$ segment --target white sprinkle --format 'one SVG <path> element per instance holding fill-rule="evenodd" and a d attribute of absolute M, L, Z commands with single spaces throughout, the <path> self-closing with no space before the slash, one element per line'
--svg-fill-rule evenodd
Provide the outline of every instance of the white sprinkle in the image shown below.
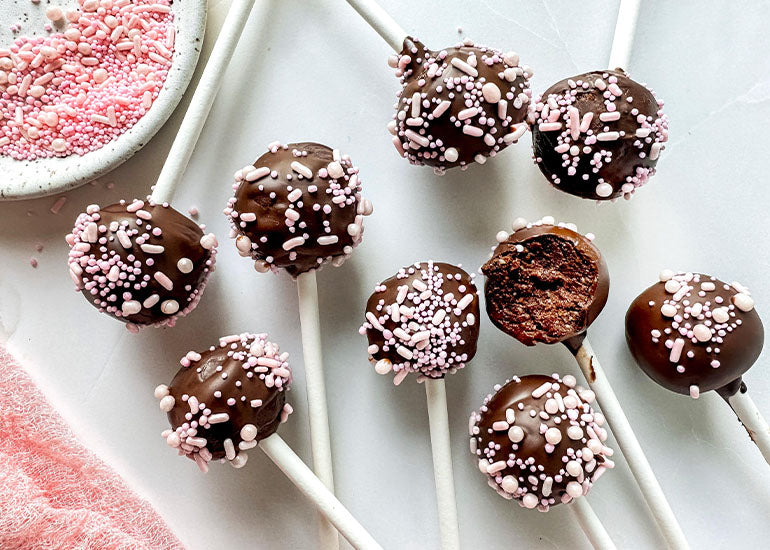
<path fill-rule="evenodd" d="M 186 274 L 191 272 L 193 270 L 194 266 L 193 262 L 189 258 L 183 257 L 177 263 L 177 267 L 179 271 Z"/>
<path fill-rule="evenodd" d="M 227 422 L 229 419 L 229 415 L 226 413 L 216 413 L 218 414 L 213 414 L 209 416 L 209 424 L 215 424 Z"/>
<path fill-rule="evenodd" d="M 146 244 L 142 244 L 140 247 L 145 253 L 150 254 L 162 254 L 165 249 L 163 246 L 159 245 Z"/>
<path fill-rule="evenodd" d="M 284 250 L 288 251 L 292 249 L 305 243 L 305 239 L 301 236 L 297 236 L 284 242 L 282 246 Z"/>
<path fill-rule="evenodd" d="M 339 239 L 337 235 L 332 235 L 328 236 L 324 236 L 318 237 L 317 242 L 318 244 L 323 246 L 335 244 L 337 243 Z"/>
<path fill-rule="evenodd" d="M 461 71 L 473 77 L 478 77 L 478 71 L 468 63 L 456 57 L 451 59 L 451 64 Z"/>
<path fill-rule="evenodd" d="M 293 171 L 294 171 L 306 178 L 311 179 L 314 173 L 306 166 L 297 161 L 293 161 L 290 165 Z"/>
<path fill-rule="evenodd" d="M 603 132 L 599 133 L 596 137 L 598 141 L 613 141 L 618 140 L 620 136 L 619 132 L 615 131 L 609 132 Z"/>
<path fill-rule="evenodd" d="M 261 167 L 249 171 L 244 178 L 246 181 L 253 182 L 263 178 L 269 175 L 271 171 L 269 167 Z"/>
<path fill-rule="evenodd" d="M 604 122 L 608 122 L 615 121 L 620 119 L 620 112 L 616 111 L 611 112 L 604 112 L 599 115 L 599 119 Z"/>

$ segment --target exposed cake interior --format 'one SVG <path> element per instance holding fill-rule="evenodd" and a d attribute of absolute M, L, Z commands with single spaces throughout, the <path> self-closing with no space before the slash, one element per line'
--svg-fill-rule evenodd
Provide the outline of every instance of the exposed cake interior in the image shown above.
<path fill-rule="evenodd" d="M 568 240 L 555 235 L 546 234 L 537 236 L 498 252 L 481 269 L 487 277 L 486 292 L 487 307 L 490 317 L 501 329 L 529 346 L 537 342 L 552 343 L 562 341 L 583 331 L 586 327 L 588 311 L 594 297 L 599 275 L 596 261 Z"/>

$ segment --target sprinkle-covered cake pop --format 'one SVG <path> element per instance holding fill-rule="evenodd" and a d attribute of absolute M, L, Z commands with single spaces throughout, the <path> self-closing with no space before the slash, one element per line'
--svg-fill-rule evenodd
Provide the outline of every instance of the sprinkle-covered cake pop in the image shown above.
<path fill-rule="evenodd" d="M 531 224 L 520 218 L 514 221 L 512 234 L 501 232 L 498 236 L 499 245 L 494 249 L 491 259 L 480 268 L 486 277 L 485 290 L 487 313 L 495 326 L 529 346 L 538 342 L 551 344 L 582 336 L 606 304 L 609 288 L 609 275 L 602 255 L 592 241 L 593 234 L 581 235 L 573 224 L 556 223 L 550 216 Z"/>
<path fill-rule="evenodd" d="M 535 375 L 515 377 L 504 385 L 494 387 L 495 393 L 486 397 L 480 410 L 470 416 L 470 446 L 472 454 L 477 458 L 480 471 L 488 476 L 488 484 L 505 498 L 517 500 L 522 507 L 547 512 L 551 506 L 568 502 L 587 494 L 596 480 L 614 464 L 609 458 L 614 452 L 606 446 L 607 432 L 603 427 L 604 417 L 590 406 L 595 397 L 592 391 L 576 386 L 575 378 L 568 375 L 562 379 L 555 373 L 553 376 Z"/>
<path fill-rule="evenodd" d="M 473 277 L 459 267 L 444 263 L 428 261 L 401 268 L 397 274 L 377 285 L 366 306 L 366 319 L 359 332 L 368 337 L 368 352 L 378 374 L 395 373 L 394 383 L 399 384 L 410 372 L 429 378 L 440 378 L 461 368 L 475 356 L 479 330 L 479 300 Z"/>
<path fill-rule="evenodd" d="M 235 468 L 241 468 L 247 461 L 246 451 L 256 446 L 259 441 L 275 433 L 280 423 L 285 422 L 293 408 L 284 401 L 291 382 L 291 372 L 288 362 L 288 352 L 281 353 L 278 345 L 267 340 L 267 334 L 244 334 L 220 337 L 219 344 L 201 352 L 190 351 L 181 360 L 182 367 L 168 386 L 160 385 L 155 390 L 155 397 L 160 400 L 160 409 L 167 413 L 171 428 L 161 433 L 168 445 L 194 461 L 205 473 L 211 460 L 227 460 Z"/>
<path fill-rule="evenodd" d="M 531 123 L 535 161 L 550 183 L 560 190 L 580 197 L 598 200 L 608 200 L 622 197 L 628 198 L 653 175 L 660 154 L 668 137 L 668 117 L 662 112 L 663 102 L 658 100 L 651 90 L 629 78 L 621 69 L 586 73 L 563 80 L 553 85 L 531 105 L 529 119 Z"/>
<path fill-rule="evenodd" d="M 526 117 L 531 97 L 529 82 L 533 71 L 520 63 L 518 54 L 511 52 L 505 54 L 498 50 L 474 44 L 470 39 L 453 47 L 434 52 L 413 38 L 406 38 L 400 55 L 391 57 L 390 64 L 395 68 L 403 86 L 399 93 L 394 118 L 389 126 L 396 149 L 413 164 L 433 166 L 437 174 L 456 166 L 464 168 L 472 162 L 484 163 L 487 159 L 518 140 L 527 130 Z"/>
<path fill-rule="evenodd" d="M 255 268 L 260 272 L 282 268 L 294 277 L 318 268 L 327 261 L 339 266 L 352 252 L 353 248 L 361 242 L 363 230 L 363 218 L 372 212 L 371 202 L 361 197 L 361 182 L 356 168 L 348 156 L 318 143 L 299 143 L 284 145 L 276 142 L 268 145 L 268 151 L 253 164 L 235 172 L 234 196 L 229 201 L 225 212 L 233 226 L 238 251 L 243 256 L 251 256 L 255 261 Z"/>
<path fill-rule="evenodd" d="M 639 295 L 630 306 L 626 315 L 626 337 L 631 353 L 644 372 L 660 385 L 672 391 L 697 398 L 702 391 L 716 390 L 729 396 L 739 390 L 742 376 L 758 358 L 763 348 L 764 336 L 763 325 L 754 307 L 754 302 L 747 288 L 736 282 L 727 284 L 713 277 L 697 273 L 675 273 L 667 269 L 660 274 L 659 281 Z"/>
<path fill-rule="evenodd" d="M 166 204 L 156 204 L 149 200 L 120 201 L 103 208 L 93 204 L 77 217 L 73 231 L 65 238 L 70 247 L 68 262 L 70 273 L 78 290 L 100 311 L 126 323 L 132 332 L 143 326 L 173 326 L 177 318 L 191 312 L 198 303 L 209 275 L 214 268 L 217 240 L 213 234 L 204 234 L 200 226 Z"/>

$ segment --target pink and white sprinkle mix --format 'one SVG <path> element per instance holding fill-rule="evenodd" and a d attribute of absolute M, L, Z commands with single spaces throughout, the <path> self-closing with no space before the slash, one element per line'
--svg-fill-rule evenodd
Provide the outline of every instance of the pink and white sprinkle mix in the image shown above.
<path fill-rule="evenodd" d="M 175 39 L 175 33 L 169 0 L 78 0 L 78 9 L 66 13 L 67 29 L 46 37 L 19 38 L 8 48 L 0 49 L 0 154 L 20 160 L 81 155 L 99 149 L 133 127 L 149 109 L 162 88 L 171 66 Z"/>

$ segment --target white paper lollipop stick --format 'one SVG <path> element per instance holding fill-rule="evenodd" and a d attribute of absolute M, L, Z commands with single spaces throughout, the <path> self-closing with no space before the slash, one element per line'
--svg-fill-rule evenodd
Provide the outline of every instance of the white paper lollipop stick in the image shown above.
<path fill-rule="evenodd" d="M 247 21 L 255 0 L 233 0 L 202 75 L 190 103 L 152 194 L 152 198 L 156 203 L 171 202 L 176 187 L 184 173 L 221 84 L 223 76 Z"/>
<path fill-rule="evenodd" d="M 348 4 L 352 6 L 373 29 L 398 53 L 402 50 L 404 40 L 408 35 L 386 11 L 373 0 L 347 0 Z"/>
<path fill-rule="evenodd" d="M 297 282 L 300 320 L 310 428 L 311 447 L 313 458 L 313 469 L 318 477 L 330 491 L 334 493 L 333 466 L 322 354 L 317 283 L 315 270 L 298 275 Z M 329 523 L 321 521 L 319 546 L 326 550 L 339 549 L 339 541 L 336 533 Z"/>
<path fill-rule="evenodd" d="M 444 379 L 429 379 L 425 382 L 433 460 L 441 544 L 442 550 L 460 550 L 458 521 L 451 453 L 450 435 L 446 392 Z"/>
<path fill-rule="evenodd" d="M 595 394 L 600 407 L 637 482 L 652 514 L 670 548 L 675 549 L 685 549 L 689 547 L 682 530 L 672 511 L 649 463 L 611 386 L 586 337 L 575 355 L 589 385 Z"/>
<path fill-rule="evenodd" d="M 757 446 L 768 464 L 770 464 L 770 427 L 746 391 L 741 391 L 746 387 L 742 385 L 742 388 L 735 394 L 726 398 L 726 400 L 748 432 L 751 438 Z"/>
<path fill-rule="evenodd" d="M 585 497 L 579 497 L 570 502 L 567 506 L 576 516 L 577 520 L 590 542 L 596 550 L 615 550 L 616 547 L 603 525 L 595 513 Z"/>
<path fill-rule="evenodd" d="M 608 63 L 608 68 L 613 69 L 620 67 L 627 70 L 629 64 L 637 23 L 641 0 L 621 0 L 615 28 L 611 51 Z"/>
<path fill-rule="evenodd" d="M 313 473 L 280 436 L 274 434 L 259 442 L 259 446 L 267 455 L 317 508 L 336 528 L 354 548 L 362 550 L 382 550 L 382 548 L 364 528 Z"/>

